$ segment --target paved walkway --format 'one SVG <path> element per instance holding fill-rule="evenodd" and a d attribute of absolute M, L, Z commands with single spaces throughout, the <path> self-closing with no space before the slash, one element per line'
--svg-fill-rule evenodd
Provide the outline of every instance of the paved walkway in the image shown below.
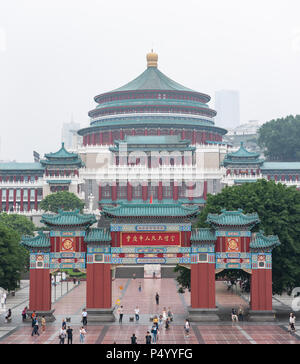
<path fill-rule="evenodd" d="M 174 314 L 174 320 L 168 331 L 162 326 L 159 336 L 158 343 L 163 344 L 235 344 L 239 343 L 256 344 L 265 343 L 300 344 L 300 338 L 297 332 L 291 335 L 287 330 L 287 325 L 273 324 L 237 323 L 225 322 L 206 324 L 192 324 L 188 338 L 183 329 L 183 325 L 187 312 L 187 307 L 190 301 L 190 293 L 187 292 L 183 295 L 178 294 L 176 283 L 173 279 L 116 279 L 113 283 L 113 305 L 119 298 L 124 308 L 124 316 L 122 325 L 117 322 L 110 324 L 88 324 L 87 330 L 86 343 L 107 344 L 118 343 L 116 344 L 130 343 L 130 338 L 134 332 L 137 337 L 138 343 L 144 343 L 147 330 L 151 329 L 150 315 L 162 313 L 163 307 L 170 307 Z M 0 344 L 19 343 L 36 343 L 54 344 L 58 343 L 58 335 L 62 318 L 71 317 L 71 325 L 73 329 L 74 337 L 73 343 L 79 343 L 79 332 L 82 309 L 85 305 L 86 284 L 82 283 L 68 293 L 64 295 L 54 303 L 56 322 L 47 324 L 46 332 L 37 337 L 31 337 L 31 325 L 13 321 L 11 324 L 0 324 Z M 241 304 L 245 305 L 245 301 L 235 294 L 227 291 L 227 287 L 221 282 L 216 282 L 216 299 L 219 305 L 226 308 L 237 307 Z M 129 317 L 133 315 L 136 305 L 140 307 L 141 317 L 139 322 L 129 322 Z M 160 302 L 157 306 L 154 298 L 157 291 L 160 296 Z M 142 286 L 142 291 L 137 290 L 140 282 Z"/>

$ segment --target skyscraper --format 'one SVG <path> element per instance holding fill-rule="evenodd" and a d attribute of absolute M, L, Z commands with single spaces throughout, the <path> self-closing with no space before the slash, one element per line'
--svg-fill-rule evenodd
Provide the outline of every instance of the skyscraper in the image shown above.
<path fill-rule="evenodd" d="M 81 129 L 80 128 L 80 124 L 72 121 L 69 123 L 64 123 L 62 129 L 62 142 L 64 142 L 66 147 L 72 149 L 76 149 L 76 147 L 78 143 L 78 137 L 77 130 Z"/>
<path fill-rule="evenodd" d="M 239 96 L 239 92 L 234 90 L 222 90 L 215 93 L 215 110 L 217 111 L 217 115 L 215 118 L 216 125 L 223 127 L 227 129 L 232 129 L 240 125 L 240 115 Z"/>

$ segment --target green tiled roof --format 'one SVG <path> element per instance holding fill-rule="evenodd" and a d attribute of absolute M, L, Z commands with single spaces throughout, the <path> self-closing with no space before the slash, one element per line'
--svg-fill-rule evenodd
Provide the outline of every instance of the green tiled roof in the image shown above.
<path fill-rule="evenodd" d="M 278 236 L 265 236 L 263 233 L 263 231 L 259 231 L 261 232 L 256 233 L 255 239 L 250 242 L 250 248 L 253 249 L 272 249 L 280 245 L 281 245 Z"/>
<path fill-rule="evenodd" d="M 201 228 L 199 229 L 192 229 L 191 237 L 191 241 L 193 242 L 212 241 L 216 241 L 217 239 L 214 232 L 210 229 L 206 228 Z"/>
<path fill-rule="evenodd" d="M 0 170 L 37 170 L 44 171 L 44 170 L 43 166 L 39 163 L 25 163 L 13 162 L 10 162 L 6 163 L 0 163 Z"/>
<path fill-rule="evenodd" d="M 207 221 L 209 223 L 214 226 L 244 226 L 251 225 L 253 226 L 260 222 L 259 218 L 257 213 L 247 214 L 243 214 L 243 210 L 241 209 L 236 210 L 238 211 L 227 211 L 226 209 L 222 209 L 220 214 L 208 214 Z"/>
<path fill-rule="evenodd" d="M 265 163 L 261 166 L 261 170 L 300 170 L 300 162 L 263 162 Z"/>
<path fill-rule="evenodd" d="M 233 181 L 235 182 L 233 183 L 238 184 L 249 183 L 253 183 L 257 182 L 257 179 L 244 179 L 246 180 L 239 179 L 241 180 L 237 179 Z"/>
<path fill-rule="evenodd" d="M 81 210 L 77 209 L 73 211 L 67 211 L 59 210 L 58 214 L 46 214 L 42 215 L 42 217 L 41 222 L 47 225 L 56 226 L 71 226 L 84 225 L 88 227 L 89 226 L 97 222 L 96 217 L 92 214 L 80 214 L 80 211 Z"/>
<path fill-rule="evenodd" d="M 140 75 L 132 81 L 119 88 L 112 91 L 113 92 L 125 91 L 138 90 L 173 90 L 194 92 L 194 91 L 184 86 L 183 86 L 169 78 L 160 71 L 155 67 L 149 67 Z"/>
<path fill-rule="evenodd" d="M 96 228 L 94 229 L 90 229 L 86 236 L 85 235 L 84 241 L 88 243 L 91 242 L 111 242 L 111 235 L 109 230 L 104 228 Z"/>
<path fill-rule="evenodd" d="M 180 204 L 166 204 L 162 203 L 158 204 L 152 203 L 153 204 L 147 203 L 131 203 L 129 204 L 121 204 L 117 207 L 113 207 L 103 206 L 102 210 L 102 214 L 112 217 L 185 217 L 194 216 L 198 214 L 199 210 L 198 206 L 187 207 Z"/>
<path fill-rule="evenodd" d="M 66 166 L 75 166 L 81 167 L 85 166 L 78 154 L 69 152 L 65 149 L 64 144 L 63 142 L 62 146 L 59 151 L 58 151 L 54 153 L 45 154 L 45 159 L 40 161 L 43 166 L 53 165 Z"/>
<path fill-rule="evenodd" d="M 260 154 L 258 153 L 250 152 L 245 149 L 243 145 L 243 142 L 241 142 L 241 145 L 239 150 L 238 151 L 226 154 L 224 159 L 222 163 L 222 165 L 226 166 L 230 164 L 235 164 L 239 165 L 244 164 L 256 164 L 260 165 L 264 163 L 264 159 L 259 159 Z"/>
<path fill-rule="evenodd" d="M 55 153 L 51 153 L 45 154 L 45 157 L 48 158 L 64 158 L 62 159 L 69 158 L 77 158 L 78 156 L 77 154 L 69 152 L 65 149 L 64 144 L 63 142 L 62 145 L 60 149 L 56 152 Z"/>
<path fill-rule="evenodd" d="M 50 248 L 51 244 L 50 245 L 50 240 L 49 235 L 47 235 L 44 233 L 40 231 L 39 231 L 37 235 L 34 237 L 26 236 L 22 236 L 22 238 L 20 244 L 27 248 Z"/>
<path fill-rule="evenodd" d="M 244 148 L 243 143 L 242 141 L 239 150 L 235 152 L 230 153 L 226 154 L 231 157 L 259 157 L 260 155 L 259 153 L 251 152 L 248 151 Z"/>

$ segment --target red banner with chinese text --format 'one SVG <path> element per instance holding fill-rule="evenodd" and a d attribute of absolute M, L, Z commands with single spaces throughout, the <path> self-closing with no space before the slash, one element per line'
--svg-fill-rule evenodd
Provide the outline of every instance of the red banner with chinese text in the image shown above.
<path fill-rule="evenodd" d="M 171 233 L 154 233 L 150 232 L 152 233 L 122 233 L 122 236 L 121 245 L 143 245 L 147 246 L 156 245 L 179 245 L 181 244 L 180 237 L 180 232 Z"/>

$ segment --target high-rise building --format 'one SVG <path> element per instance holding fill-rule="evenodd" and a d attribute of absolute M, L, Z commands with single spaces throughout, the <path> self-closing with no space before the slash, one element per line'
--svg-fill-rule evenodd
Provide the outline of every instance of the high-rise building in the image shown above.
<path fill-rule="evenodd" d="M 78 144 L 78 136 L 77 132 L 80 128 L 80 124 L 73 121 L 69 122 L 71 123 L 64 123 L 62 129 L 62 141 L 66 147 L 72 149 L 76 149 Z"/>
<path fill-rule="evenodd" d="M 240 125 L 240 113 L 239 96 L 239 92 L 234 90 L 222 90 L 215 93 L 215 108 L 217 112 L 217 115 L 215 119 L 216 125 L 223 127 L 227 129 L 232 129 Z"/>

